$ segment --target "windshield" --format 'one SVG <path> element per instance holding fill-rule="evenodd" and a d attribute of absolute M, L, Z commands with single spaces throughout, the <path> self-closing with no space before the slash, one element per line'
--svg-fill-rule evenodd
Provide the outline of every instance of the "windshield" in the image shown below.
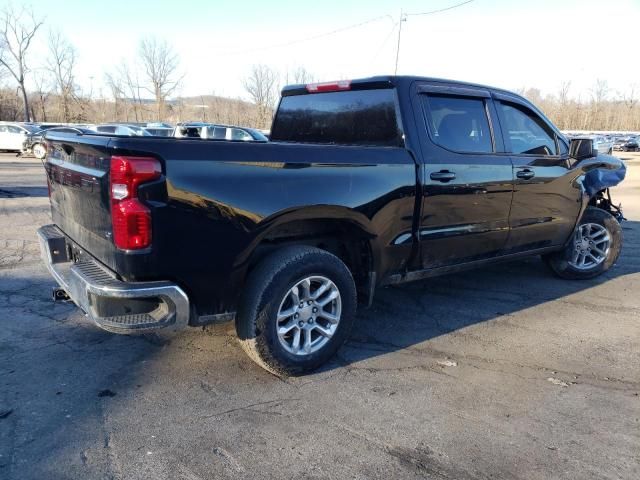
<path fill-rule="evenodd" d="M 247 129 L 247 130 L 253 138 L 254 140 L 267 142 L 268 138 L 263 134 L 259 131 L 254 129 Z"/>

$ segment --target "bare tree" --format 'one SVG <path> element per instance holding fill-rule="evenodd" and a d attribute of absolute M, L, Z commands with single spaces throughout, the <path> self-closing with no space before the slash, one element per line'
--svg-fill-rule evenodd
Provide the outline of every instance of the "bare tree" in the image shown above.
<path fill-rule="evenodd" d="M 557 104 L 554 110 L 555 115 L 558 121 L 558 126 L 562 129 L 568 128 L 570 122 L 569 117 L 570 111 L 569 113 L 568 108 L 570 101 L 569 93 L 571 85 L 571 81 L 562 81 L 559 87 L 557 98 Z"/>
<path fill-rule="evenodd" d="M 116 103 L 121 99 L 125 109 L 125 120 L 129 120 L 129 107 L 133 106 L 133 114 L 136 122 L 144 120 L 144 112 L 141 94 L 142 87 L 140 81 L 137 70 L 134 69 L 123 59 L 120 64 L 113 69 L 113 73 L 106 74 L 106 80 Z"/>
<path fill-rule="evenodd" d="M 122 104 L 125 103 L 125 96 L 124 89 L 121 77 L 119 75 L 111 73 L 105 73 L 105 83 L 110 90 L 113 101 L 113 117 L 114 121 L 120 120 L 120 109 Z M 125 120 L 128 120 L 128 112 L 124 112 L 126 116 Z"/>
<path fill-rule="evenodd" d="M 258 113 L 257 124 L 262 128 L 266 128 L 270 125 L 271 118 L 275 104 L 278 98 L 277 86 L 278 76 L 271 68 L 265 65 L 254 65 L 249 76 L 243 80 L 243 86 L 251 98 L 258 108 Z"/>
<path fill-rule="evenodd" d="M 291 72 L 287 71 L 284 76 L 284 84 L 305 84 L 312 83 L 316 81 L 315 76 L 305 68 L 300 65 Z"/>
<path fill-rule="evenodd" d="M 38 108 L 40 115 L 40 120 L 44 122 L 48 121 L 47 110 L 47 104 L 49 97 L 51 93 L 49 89 L 47 78 L 46 74 L 41 71 L 34 73 L 33 80 L 34 84 L 36 88 L 35 94 L 37 99 Z"/>
<path fill-rule="evenodd" d="M 49 47 L 47 65 L 47 69 L 53 77 L 61 107 L 62 118 L 64 122 L 71 122 L 71 117 L 70 106 L 75 94 L 75 84 L 74 71 L 76 63 L 76 50 L 60 32 L 51 31 L 49 37 Z"/>
<path fill-rule="evenodd" d="M 27 10 L 24 6 L 17 10 L 8 3 L 0 13 L 0 65 L 4 67 L 16 81 L 23 97 L 25 122 L 31 120 L 28 97 L 25 85 L 25 78 L 29 70 L 27 64 L 27 54 L 32 41 L 38 30 L 42 25 L 42 21 L 37 20 L 33 12 Z"/>
<path fill-rule="evenodd" d="M 149 86 L 144 88 L 155 96 L 157 107 L 157 116 L 159 121 L 163 120 L 165 103 L 168 96 L 172 94 L 179 86 L 183 77 L 179 72 L 179 59 L 177 55 L 166 41 L 153 38 L 147 38 L 141 40 L 139 48 L 139 53 L 144 73 Z"/>
<path fill-rule="evenodd" d="M 591 110 L 590 114 L 591 118 L 591 123 L 598 129 L 603 128 L 605 123 L 601 118 L 603 105 L 609 94 L 609 89 L 607 81 L 602 79 L 597 79 L 591 91 Z"/>

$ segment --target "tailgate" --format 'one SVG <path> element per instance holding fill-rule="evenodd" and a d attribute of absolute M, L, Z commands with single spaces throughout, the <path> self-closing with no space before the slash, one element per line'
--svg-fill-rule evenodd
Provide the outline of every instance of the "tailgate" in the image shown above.
<path fill-rule="evenodd" d="M 108 147 L 111 137 L 93 135 L 86 137 L 74 134 L 56 134 L 47 136 L 48 153 L 45 165 L 49 183 L 52 218 L 62 231 L 81 247 L 105 263 L 110 264 L 108 260 L 115 250 L 111 237 L 112 232 L 109 191 L 109 179 L 110 153 Z"/>

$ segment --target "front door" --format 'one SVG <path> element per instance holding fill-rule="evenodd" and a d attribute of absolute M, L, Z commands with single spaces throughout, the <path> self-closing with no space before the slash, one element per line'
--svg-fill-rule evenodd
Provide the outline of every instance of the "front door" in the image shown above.
<path fill-rule="evenodd" d="M 476 88 L 424 84 L 418 87 L 418 101 L 423 119 L 424 140 L 422 144 L 424 168 L 422 213 L 419 226 L 423 268 L 441 267 L 494 257 L 502 253 L 508 237 L 508 221 L 513 191 L 512 165 L 510 157 L 504 153 L 503 142 L 494 124 L 495 112 L 488 90 Z"/>
<path fill-rule="evenodd" d="M 544 117 L 519 99 L 500 95 L 495 103 L 499 116 L 506 148 L 511 154 L 514 171 L 514 194 L 510 217 L 510 234 L 506 249 L 511 253 L 561 245 L 572 235 L 581 206 L 581 192 L 579 184 L 575 180 L 579 174 L 573 169 L 568 154 L 568 147 L 564 140 Z"/>

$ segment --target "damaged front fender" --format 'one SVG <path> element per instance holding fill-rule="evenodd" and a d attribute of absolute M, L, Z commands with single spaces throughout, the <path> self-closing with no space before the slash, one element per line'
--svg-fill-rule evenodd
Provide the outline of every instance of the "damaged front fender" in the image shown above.
<path fill-rule="evenodd" d="M 619 184 L 625 178 L 626 172 L 626 167 L 623 161 L 613 156 L 601 154 L 594 158 L 580 162 L 577 167 L 584 172 L 583 185 L 585 192 L 589 198 L 592 198 L 602 191 Z"/>

